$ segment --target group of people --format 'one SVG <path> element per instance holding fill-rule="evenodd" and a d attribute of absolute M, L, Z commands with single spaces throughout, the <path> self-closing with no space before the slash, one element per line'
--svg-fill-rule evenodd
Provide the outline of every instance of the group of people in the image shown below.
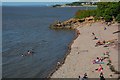
<path fill-rule="evenodd" d="M 98 40 L 96 43 L 95 47 L 102 45 L 104 45 L 104 47 L 108 47 L 110 45 L 108 44 L 114 43 L 116 43 L 114 42 L 118 39 L 112 40 L 105 41 L 107 40 L 100 41 L 99 38 L 97 38 L 94 32 L 92 32 L 92 36 L 94 36 L 93 40 Z M 104 31 L 105 30 L 108 28 L 104 27 Z"/>
<path fill-rule="evenodd" d="M 99 39 L 95 46 L 96 47 L 100 45 L 103 45 L 107 42 L 105 40 L 101 41 Z"/>
<path fill-rule="evenodd" d="M 99 38 L 96 37 L 94 32 L 91 34 L 95 37 L 94 38 L 93 40 L 97 40 Z"/>
<path fill-rule="evenodd" d="M 97 57 L 94 61 L 93 59 L 93 64 L 104 64 L 103 60 L 105 59 L 101 57 L 102 58 Z"/>
<path fill-rule="evenodd" d="M 79 80 L 88 80 L 87 73 L 85 73 L 82 79 L 80 75 L 79 77 Z"/>
<path fill-rule="evenodd" d="M 100 64 L 99 67 L 100 68 L 95 69 L 96 71 L 101 72 L 103 69 L 102 65 L 100 65 L 105 63 L 103 62 L 104 60 L 109 58 L 109 52 L 108 51 L 104 53 L 103 52 L 104 57 L 99 57 L 101 58 L 97 57 L 94 61 L 93 59 L 93 64 Z"/>
<path fill-rule="evenodd" d="M 106 58 L 110 58 L 108 57 L 110 56 L 108 51 L 104 53 L 103 52 L 104 57 L 97 57 L 94 61 L 93 59 L 93 64 L 104 64 L 103 60 L 104 61 Z"/>
<path fill-rule="evenodd" d="M 26 56 L 33 55 L 34 52 L 29 50 L 28 50 L 26 54 L 22 54 L 21 56 Z"/>
<path fill-rule="evenodd" d="M 80 75 L 78 79 L 79 80 L 88 80 L 87 73 L 85 73 L 82 79 Z M 103 73 L 101 71 L 99 78 L 100 76 L 100 80 L 105 80 Z"/>
<path fill-rule="evenodd" d="M 105 52 L 104 55 L 104 57 L 97 57 L 94 61 L 93 59 L 93 64 L 99 64 L 99 67 L 95 69 L 95 71 L 100 72 L 100 80 L 105 80 L 104 76 L 103 75 L 103 69 L 102 64 L 104 64 L 104 60 L 109 57 L 109 52 Z M 95 47 L 99 46 L 100 45 L 105 45 L 106 43 L 106 41 L 105 40 L 101 41 L 95 36 L 95 33 L 93 33 L 91 34 L 95 37 L 94 38 L 93 40 L 97 40 Z M 108 28 L 104 27 L 104 31 L 105 30 Z"/>
<path fill-rule="evenodd" d="M 98 45 L 103 45 L 107 42 L 105 40 L 101 41 L 97 39 L 99 38 L 96 37 L 94 31 L 92 34 L 94 37 L 93 41 L 94 40 L 98 40 L 96 44 L 95 47 L 100 46 Z"/>

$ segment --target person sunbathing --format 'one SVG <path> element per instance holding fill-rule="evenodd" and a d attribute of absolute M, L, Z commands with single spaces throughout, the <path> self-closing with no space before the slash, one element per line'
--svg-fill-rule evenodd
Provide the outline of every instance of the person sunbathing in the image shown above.
<path fill-rule="evenodd" d="M 102 57 L 101 57 L 99 63 L 105 63 L 103 62 L 104 58 Z"/>
<path fill-rule="evenodd" d="M 97 57 L 96 62 L 99 62 L 100 61 L 99 57 Z"/>
<path fill-rule="evenodd" d="M 105 52 L 104 55 L 104 59 L 109 58 L 110 54 L 109 56 L 109 52 Z"/>
<path fill-rule="evenodd" d="M 105 59 L 97 57 L 97 59 L 95 60 L 93 60 L 93 64 L 104 64 L 103 60 Z"/>
<path fill-rule="evenodd" d="M 96 44 L 96 45 L 100 45 L 101 44 L 100 39 Z"/>
<path fill-rule="evenodd" d="M 93 40 L 97 40 L 99 38 L 95 37 L 94 38 Z"/>
<path fill-rule="evenodd" d="M 99 46 L 100 45 L 104 45 L 104 42 L 101 42 L 100 40 L 96 43 L 95 47 Z"/>
<path fill-rule="evenodd" d="M 100 65 L 98 69 L 98 71 L 103 71 L 103 67 Z"/>
<path fill-rule="evenodd" d="M 99 68 L 95 69 L 96 71 L 101 72 L 103 71 L 103 69 L 102 65 L 99 65 Z"/>
<path fill-rule="evenodd" d="M 98 56 L 96 60 L 93 60 L 93 64 L 94 64 L 99 62 L 99 58 Z"/>
<path fill-rule="evenodd" d="M 103 40 L 103 44 L 107 43 L 105 42 L 107 41 Z"/>

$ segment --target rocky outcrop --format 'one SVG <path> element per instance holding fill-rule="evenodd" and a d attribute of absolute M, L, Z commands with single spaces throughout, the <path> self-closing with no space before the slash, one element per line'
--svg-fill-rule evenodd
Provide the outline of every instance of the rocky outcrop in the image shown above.
<path fill-rule="evenodd" d="M 81 19 L 72 18 L 68 20 L 62 22 L 58 21 L 57 21 L 50 25 L 50 28 L 55 29 L 77 29 L 75 28 L 80 27 L 80 24 L 87 23 L 95 22 L 94 21 L 94 17 L 89 17 Z"/>

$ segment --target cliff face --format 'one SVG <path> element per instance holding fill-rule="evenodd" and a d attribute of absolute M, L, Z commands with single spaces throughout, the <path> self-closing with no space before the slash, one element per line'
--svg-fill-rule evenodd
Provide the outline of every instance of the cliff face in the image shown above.
<path fill-rule="evenodd" d="M 94 22 L 94 17 L 89 17 L 81 19 L 72 18 L 63 22 L 59 22 L 59 21 L 56 22 L 51 25 L 50 24 L 50 28 L 55 29 L 75 29 L 81 25 L 81 24 L 85 23 L 89 23 Z"/>

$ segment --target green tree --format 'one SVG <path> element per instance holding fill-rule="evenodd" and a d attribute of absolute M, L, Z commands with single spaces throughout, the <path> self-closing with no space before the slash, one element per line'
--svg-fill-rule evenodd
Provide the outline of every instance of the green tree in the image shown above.
<path fill-rule="evenodd" d="M 77 17 L 75 18 L 85 18 L 90 16 L 94 16 L 96 20 L 101 18 L 102 16 L 105 20 L 106 21 L 108 22 L 113 20 L 114 17 L 116 20 L 116 21 L 120 21 L 119 18 L 120 20 L 120 2 L 98 2 L 97 5 L 97 9 L 93 10 L 81 10 L 83 11 L 80 10 L 77 12 L 75 16 Z"/>

